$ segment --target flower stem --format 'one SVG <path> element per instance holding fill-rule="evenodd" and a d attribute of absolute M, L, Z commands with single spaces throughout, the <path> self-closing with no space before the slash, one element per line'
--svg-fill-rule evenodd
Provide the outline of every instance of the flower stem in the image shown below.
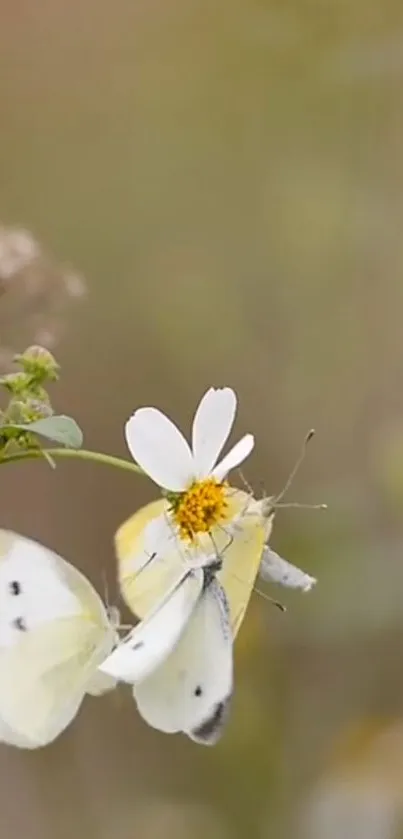
<path fill-rule="evenodd" d="M 140 466 L 131 461 L 128 461 L 121 458 L 105 454 L 82 449 L 54 448 L 49 448 L 45 449 L 29 449 L 11 454 L 0 459 L 0 465 L 27 459 L 49 458 L 51 459 L 56 458 L 78 459 L 100 463 L 106 465 L 113 466 L 122 470 L 134 472 L 138 474 L 145 474 Z"/>

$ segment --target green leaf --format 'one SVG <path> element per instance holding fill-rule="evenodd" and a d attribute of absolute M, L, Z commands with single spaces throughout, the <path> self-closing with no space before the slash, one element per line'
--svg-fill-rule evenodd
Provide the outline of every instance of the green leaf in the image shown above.
<path fill-rule="evenodd" d="M 69 448 L 81 448 L 83 441 L 83 435 L 81 429 L 73 418 L 62 415 L 54 415 L 49 417 L 44 418 L 28 423 L 7 423 L 6 427 L 38 434 L 56 443 L 61 444 Z"/>

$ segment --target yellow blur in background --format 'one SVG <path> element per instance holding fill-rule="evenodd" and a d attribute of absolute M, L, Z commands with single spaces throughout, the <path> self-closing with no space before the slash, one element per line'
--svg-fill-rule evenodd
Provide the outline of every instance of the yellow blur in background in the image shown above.
<path fill-rule="evenodd" d="M 88 702 L 66 734 L 47 749 L 29 754 L 1 747 L 0 823 L 5 835 L 33 839 L 183 839 L 207 836 L 216 839 L 399 839 L 403 834 L 403 260 L 403 8 L 390 0 L 317 3 L 246 0 L 69 0 L 4 3 L 0 33 L 0 223 L 24 228 L 84 278 L 87 293 L 68 314 L 56 351 L 63 375 L 55 394 L 55 409 L 74 415 L 85 430 L 85 446 L 126 456 L 122 424 L 138 405 L 158 405 L 186 432 L 201 394 L 210 386 L 233 386 L 240 398 L 237 434 L 254 431 L 258 443 L 245 471 L 249 482 L 271 494 L 280 489 L 306 432 L 314 425 L 318 433 L 292 492 L 298 500 L 329 503 L 328 513 L 285 511 L 277 516 L 271 545 L 319 580 L 310 595 L 267 591 L 287 602 L 285 616 L 255 594 L 236 644 L 236 693 L 231 720 L 220 744 L 211 751 L 149 729 L 138 717 L 128 690 Z M 92 464 L 60 463 L 55 473 L 43 463 L 33 461 L 2 472 L 1 524 L 49 545 L 88 574 L 102 594 L 104 571 L 117 598 L 113 533 L 134 509 L 156 497 L 148 481 Z M 24 301 L 3 312 L 13 288 L 2 268 L 0 251 L 0 343 L 13 346 L 28 313 Z M 42 316 L 48 297 L 37 268 L 36 305 Z M 18 340 L 19 351 L 35 337 L 36 319 L 26 341 Z"/>

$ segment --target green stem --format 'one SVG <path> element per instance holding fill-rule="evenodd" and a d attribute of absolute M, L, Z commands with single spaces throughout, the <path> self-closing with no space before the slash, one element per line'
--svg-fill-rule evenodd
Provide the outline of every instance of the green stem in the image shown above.
<path fill-rule="evenodd" d="M 70 459 L 74 458 L 89 461 L 96 462 L 140 474 L 145 474 L 140 466 L 131 461 L 127 461 L 121 458 L 105 454 L 82 449 L 54 448 L 48 448 L 46 449 L 29 449 L 11 454 L 0 459 L 0 466 L 4 464 L 27 459 L 36 459 L 46 457 L 47 455 L 51 458 L 65 458 Z"/>

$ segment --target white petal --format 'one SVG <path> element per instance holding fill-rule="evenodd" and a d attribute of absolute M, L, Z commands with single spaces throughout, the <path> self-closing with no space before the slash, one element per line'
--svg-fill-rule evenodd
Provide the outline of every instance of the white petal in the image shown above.
<path fill-rule="evenodd" d="M 215 468 L 212 472 L 212 476 L 219 480 L 223 480 L 230 470 L 241 464 L 248 456 L 253 449 L 254 445 L 254 438 L 252 434 L 247 434 L 238 442 Z"/>
<path fill-rule="evenodd" d="M 235 392 L 229 387 L 220 389 L 210 388 L 203 397 L 198 407 L 193 421 L 192 438 L 193 455 L 196 473 L 196 477 L 201 478 L 206 477 L 212 470 L 231 431 L 235 417 L 237 402 Z"/>
<path fill-rule="evenodd" d="M 289 563 L 267 546 L 265 546 L 262 554 L 259 575 L 263 580 L 280 584 L 284 586 L 301 590 L 307 593 L 318 581 L 297 567 Z"/>
<path fill-rule="evenodd" d="M 125 428 L 125 434 L 128 447 L 134 459 L 151 479 L 161 487 L 173 491 L 182 491 L 189 485 L 193 476 L 193 459 L 188 443 L 175 425 L 161 412 L 154 408 L 141 408 L 135 412 L 127 422 Z"/>

